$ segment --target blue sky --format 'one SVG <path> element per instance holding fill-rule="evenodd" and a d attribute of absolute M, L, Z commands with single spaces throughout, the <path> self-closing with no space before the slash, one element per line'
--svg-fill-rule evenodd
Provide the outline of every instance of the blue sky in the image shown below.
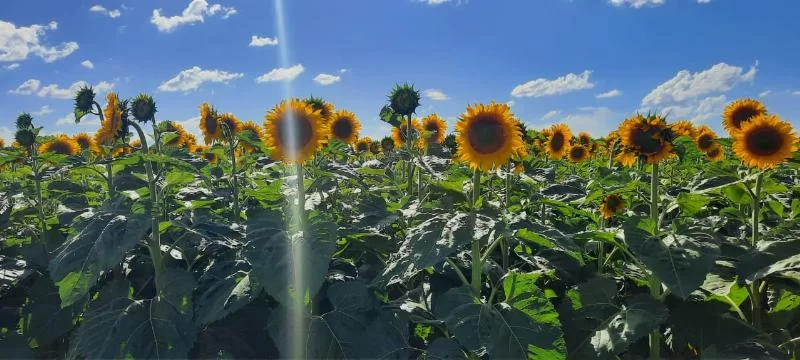
<path fill-rule="evenodd" d="M 0 137 L 8 139 L 17 113 L 31 112 L 48 133 L 94 131 L 99 125 L 90 120 L 74 126 L 70 119 L 73 84 L 85 81 L 102 91 L 118 91 L 123 98 L 145 92 L 154 96 L 158 104 L 158 119 L 180 121 L 195 131 L 199 104 L 207 101 L 221 111 L 234 113 L 241 119 L 263 122 L 263 115 L 291 90 L 292 96 L 320 96 L 357 114 L 364 125 L 363 135 L 378 137 L 388 134 L 390 129 L 376 118 L 392 86 L 398 82 L 412 82 L 425 93 L 419 114 L 438 113 L 452 125 L 467 104 L 492 101 L 509 102 L 516 115 L 534 128 L 565 121 L 576 131 L 587 130 L 600 137 L 637 109 L 667 112 L 672 120 L 691 119 L 721 131 L 720 114 L 725 104 L 739 97 L 759 97 L 770 110 L 800 126 L 800 112 L 800 27 L 795 26 L 800 1 L 781 0 L 284 0 L 285 34 L 278 31 L 275 0 L 124 0 L 4 0 L 0 23 Z M 282 46 L 286 51 L 286 62 L 280 57 Z"/>

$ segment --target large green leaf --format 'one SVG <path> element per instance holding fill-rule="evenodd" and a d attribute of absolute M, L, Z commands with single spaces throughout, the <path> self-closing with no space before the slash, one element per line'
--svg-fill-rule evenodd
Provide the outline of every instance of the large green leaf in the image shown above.
<path fill-rule="evenodd" d="M 22 309 L 22 315 L 25 320 L 23 323 L 25 325 L 24 332 L 26 337 L 33 339 L 41 346 L 45 346 L 67 334 L 73 327 L 73 307 L 68 307 L 62 308 L 60 299 L 58 289 L 49 278 L 41 276 L 28 289 L 28 299 Z"/>
<path fill-rule="evenodd" d="M 772 239 L 760 241 L 755 248 L 740 256 L 737 260 L 736 268 L 738 276 L 742 280 L 752 281 L 757 280 L 775 273 L 786 272 L 793 272 L 797 273 L 800 268 L 800 259 L 797 255 L 800 251 L 800 240 L 790 235 L 780 239 Z"/>
<path fill-rule="evenodd" d="M 671 309 L 668 324 L 672 330 L 669 341 L 674 352 L 682 352 L 688 350 L 690 346 L 697 349 L 703 349 L 713 345 L 735 344 L 746 340 L 756 335 L 757 331 L 729 311 L 727 305 L 720 302 L 710 302 L 696 303 L 687 301 L 679 303 Z"/>
<path fill-rule="evenodd" d="M 195 322 L 199 325 L 206 325 L 221 319 L 240 309 L 252 301 L 261 289 L 260 285 L 254 282 L 248 273 L 250 267 L 246 262 L 239 260 L 213 263 L 203 274 L 198 281 L 198 285 L 194 299 L 195 313 Z"/>
<path fill-rule="evenodd" d="M 467 358 L 460 346 L 457 342 L 450 338 L 438 338 L 432 341 L 426 350 L 425 355 L 425 359 L 436 360 L 466 360 Z"/>
<path fill-rule="evenodd" d="M 150 229 L 150 219 L 147 213 L 141 212 L 134 213 L 131 209 L 131 203 L 122 198 L 116 198 L 104 204 L 96 213 L 83 215 L 81 220 L 73 225 L 74 233 L 56 250 L 56 254 L 51 260 L 49 266 L 50 276 L 57 282 L 63 306 L 69 306 L 83 297 L 96 282 L 102 272 L 120 263 L 126 253 L 140 241 Z"/>

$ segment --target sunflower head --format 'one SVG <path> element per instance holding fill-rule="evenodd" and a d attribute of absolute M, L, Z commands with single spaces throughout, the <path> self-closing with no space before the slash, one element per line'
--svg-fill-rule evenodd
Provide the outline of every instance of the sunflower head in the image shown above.
<path fill-rule="evenodd" d="M 62 134 L 57 136 L 51 140 L 39 146 L 39 153 L 53 153 L 65 155 L 69 155 L 73 156 L 78 154 L 81 150 L 80 145 L 73 139 L 67 136 Z"/>
<path fill-rule="evenodd" d="M 84 132 L 83 132 L 76 134 L 73 138 L 75 141 L 79 146 L 81 150 L 82 151 L 87 150 L 92 148 L 94 140 L 93 139 L 90 135 Z"/>
<path fill-rule="evenodd" d="M 28 149 L 35 143 L 36 139 L 36 133 L 31 129 L 27 128 L 23 128 L 16 131 L 15 136 L 15 140 L 18 144 L 24 148 Z"/>
<path fill-rule="evenodd" d="M 717 136 L 708 126 L 704 125 L 697 129 L 695 136 L 695 142 L 699 150 L 703 152 L 707 152 L 716 144 L 716 140 Z"/>
<path fill-rule="evenodd" d="M 620 196 L 616 194 L 610 194 L 605 197 L 600 207 L 600 211 L 602 215 L 606 220 L 610 219 L 625 208 L 626 205 L 624 199 Z"/>
<path fill-rule="evenodd" d="M 188 138 L 190 135 L 185 129 L 182 125 L 174 121 L 169 121 L 167 125 L 166 131 L 173 132 L 176 136 L 171 138 L 165 142 L 165 145 L 177 148 L 181 148 L 188 145 Z"/>
<path fill-rule="evenodd" d="M 82 113 L 86 113 L 91 112 L 94 104 L 96 95 L 94 91 L 91 86 L 82 86 L 78 91 L 74 99 L 74 109 Z"/>
<path fill-rule="evenodd" d="M 394 141 L 395 147 L 399 148 L 404 147 L 408 138 L 414 139 L 418 138 L 420 125 L 418 120 L 413 119 L 411 123 L 411 127 L 409 129 L 407 120 L 403 120 L 399 126 L 392 129 L 392 138 Z"/>
<path fill-rule="evenodd" d="M 545 151 L 551 159 L 562 159 L 569 147 L 570 142 L 572 138 L 572 134 L 568 125 L 562 123 L 560 124 L 556 124 L 550 127 L 546 133 L 548 134 Z"/>
<path fill-rule="evenodd" d="M 122 105 L 116 93 L 110 92 L 107 96 L 106 100 L 107 100 L 106 106 L 104 109 L 104 119 L 95 136 L 95 142 L 101 145 L 108 145 L 113 144 L 116 140 L 124 135 L 123 130 L 123 112 L 121 108 Z"/>
<path fill-rule="evenodd" d="M 19 115 L 18 115 L 16 119 L 15 124 L 17 129 L 29 129 L 33 127 L 33 117 L 28 113 L 23 113 Z"/>
<path fill-rule="evenodd" d="M 524 145 L 516 121 L 511 113 L 508 105 L 493 102 L 487 105 L 479 104 L 467 107 L 466 112 L 462 114 L 456 126 L 457 134 L 458 157 L 473 168 L 487 171 L 503 165 L 509 161 L 514 153 Z"/>
<path fill-rule="evenodd" d="M 381 148 L 384 153 L 388 153 L 394 150 L 395 145 L 395 141 L 390 137 L 383 137 L 385 138 L 381 139 L 380 144 Z"/>
<path fill-rule="evenodd" d="M 792 155 L 797 149 L 797 144 L 798 139 L 789 123 L 781 120 L 779 116 L 770 114 L 757 115 L 741 125 L 741 129 L 733 134 L 733 150 L 735 154 L 745 165 L 762 169 L 774 168 Z"/>
<path fill-rule="evenodd" d="M 381 146 L 379 142 L 375 141 L 373 142 L 371 142 L 370 145 L 369 149 L 372 154 L 376 155 L 380 153 L 381 151 Z"/>
<path fill-rule="evenodd" d="M 335 111 L 335 107 L 330 103 L 319 97 L 312 96 L 303 100 L 303 101 L 310 106 L 314 110 L 319 111 L 321 117 L 324 122 L 328 122 L 331 118 Z"/>
<path fill-rule="evenodd" d="M 5 143 L 4 139 L 0 138 L 0 148 L 4 148 L 5 147 Z"/>
<path fill-rule="evenodd" d="M 724 159 L 725 155 L 724 151 L 722 147 L 719 143 L 714 143 L 714 144 L 705 154 L 708 160 L 713 161 L 720 161 Z"/>
<path fill-rule="evenodd" d="M 441 144 L 444 140 L 446 136 L 446 130 L 447 126 L 446 122 L 442 119 L 436 114 L 431 114 L 422 119 L 421 127 L 425 138 L 429 143 L 434 143 Z"/>
<path fill-rule="evenodd" d="M 358 140 L 355 144 L 355 150 L 360 153 L 363 153 L 369 151 L 371 146 L 372 142 L 371 138 L 367 137 L 363 137 Z"/>
<path fill-rule="evenodd" d="M 229 142 L 237 136 L 241 129 L 241 122 L 231 113 L 225 113 L 218 116 L 218 124 L 221 130 L 222 134 L 220 139 Z"/>
<path fill-rule="evenodd" d="M 695 137 L 695 129 L 692 122 L 687 120 L 681 120 L 670 124 L 670 128 L 672 132 L 675 136 Z"/>
<path fill-rule="evenodd" d="M 638 114 L 626 120 L 620 125 L 619 131 L 620 141 L 624 148 L 624 151 L 629 152 L 646 159 L 647 163 L 652 164 L 656 164 L 673 155 L 673 147 L 671 143 L 673 136 L 663 117 L 651 114 L 645 115 Z"/>
<path fill-rule="evenodd" d="M 253 121 L 248 121 L 243 123 L 240 129 L 242 133 L 250 133 L 250 138 L 259 142 L 263 142 L 265 137 L 263 129 Z M 251 144 L 246 142 L 242 142 L 241 144 L 244 150 L 252 153 L 259 152 L 261 149 Z"/>
<path fill-rule="evenodd" d="M 313 157 L 321 146 L 325 143 L 329 136 L 327 124 L 323 121 L 319 111 L 315 110 L 304 101 L 297 99 L 283 101 L 265 115 L 266 144 L 273 150 L 272 155 L 273 159 L 289 162 L 302 162 Z"/>
<path fill-rule="evenodd" d="M 582 145 L 574 145 L 569 147 L 567 155 L 570 162 L 576 163 L 580 163 L 588 159 L 589 155 L 588 149 Z"/>
<path fill-rule="evenodd" d="M 155 114 L 157 110 L 155 102 L 153 98 L 147 94 L 141 93 L 132 100 L 131 106 L 131 110 L 132 115 L 135 119 L 141 123 L 145 123 L 149 121 L 155 121 Z"/>
<path fill-rule="evenodd" d="M 592 143 L 592 138 L 590 134 L 586 132 L 580 132 L 577 139 L 577 143 L 587 148 L 591 147 Z"/>
<path fill-rule="evenodd" d="M 614 157 L 615 161 L 619 162 L 620 164 L 624 166 L 629 167 L 633 166 L 636 162 L 637 158 L 637 156 L 634 152 L 625 150 L 622 150 L 618 155 Z"/>
<path fill-rule="evenodd" d="M 726 107 L 723 113 L 723 124 L 725 128 L 731 135 L 741 129 L 743 124 L 747 122 L 754 117 L 767 114 L 767 109 L 760 101 L 748 98 L 740 99 L 733 102 Z"/>
<path fill-rule="evenodd" d="M 217 155 L 215 153 L 208 151 L 206 151 L 202 153 L 203 158 L 208 162 L 212 164 L 216 164 L 218 161 L 219 160 Z"/>
<path fill-rule="evenodd" d="M 221 138 L 223 132 L 218 119 L 217 111 L 206 102 L 200 106 L 200 128 L 202 132 L 205 144 L 208 145 Z"/>
<path fill-rule="evenodd" d="M 421 97 L 419 91 L 412 85 L 407 84 L 400 85 L 396 85 L 392 90 L 389 96 L 390 107 L 398 114 L 406 116 L 409 116 L 415 113 L 420 104 Z"/>
<path fill-rule="evenodd" d="M 330 137 L 333 139 L 337 139 L 347 144 L 351 144 L 355 143 L 358 137 L 361 126 L 360 122 L 354 113 L 346 110 L 339 110 L 332 114 L 328 122 L 330 133 Z"/>

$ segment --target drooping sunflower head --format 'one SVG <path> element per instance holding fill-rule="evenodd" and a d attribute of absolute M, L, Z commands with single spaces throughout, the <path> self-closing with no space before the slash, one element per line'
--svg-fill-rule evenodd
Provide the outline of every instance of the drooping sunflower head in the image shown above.
<path fill-rule="evenodd" d="M 94 141 L 92 137 L 88 134 L 84 132 L 83 132 L 76 134 L 73 138 L 79 146 L 81 150 L 82 151 L 87 150 L 92 148 Z"/>
<path fill-rule="evenodd" d="M 508 105 L 493 102 L 487 105 L 479 104 L 467 107 L 466 112 L 462 114 L 456 126 L 457 134 L 456 140 L 458 145 L 458 157 L 473 168 L 487 171 L 506 164 L 517 150 L 523 146 L 522 137 L 517 126 L 517 122 L 511 113 Z"/>
<path fill-rule="evenodd" d="M 421 97 L 419 91 L 412 85 L 407 84 L 397 84 L 392 90 L 389 96 L 390 107 L 398 114 L 406 116 L 409 116 L 415 113 L 420 104 Z"/>
<path fill-rule="evenodd" d="M 420 124 L 417 119 L 413 119 L 410 128 L 408 126 L 408 121 L 406 120 L 402 121 L 400 126 L 392 128 L 392 138 L 394 141 L 395 147 L 400 148 L 405 146 L 407 138 L 416 139 L 419 137 L 419 132 Z"/>
<path fill-rule="evenodd" d="M 28 113 L 23 113 L 19 115 L 18 115 L 16 119 L 15 124 L 17 129 L 29 129 L 33 127 L 33 117 Z"/>
<path fill-rule="evenodd" d="M 622 150 L 618 155 L 613 158 L 622 165 L 626 167 L 631 167 L 636 163 L 637 157 L 636 153 L 626 150 Z"/>
<path fill-rule="evenodd" d="M 713 130 L 711 130 L 708 126 L 704 125 L 697 129 L 695 137 L 695 143 L 699 149 L 703 152 L 708 152 L 716 143 L 716 139 L 717 137 Z"/>
<path fill-rule="evenodd" d="M 91 111 L 93 107 L 96 95 L 94 91 L 91 86 L 82 86 L 78 91 L 74 99 L 74 108 L 80 112 L 87 113 Z"/>
<path fill-rule="evenodd" d="M 390 137 L 384 137 L 380 142 L 381 148 L 384 153 L 388 153 L 393 151 L 394 149 L 395 144 L 394 140 Z"/>
<path fill-rule="evenodd" d="M 149 121 L 155 121 L 155 113 L 157 112 L 157 108 L 154 100 L 151 96 L 141 93 L 133 99 L 131 105 L 131 111 L 132 115 L 138 122 L 145 123 Z"/>
<path fill-rule="evenodd" d="M 209 145 L 215 141 L 221 139 L 223 131 L 219 121 L 217 111 L 206 102 L 200 106 L 200 128 L 202 132 L 205 144 Z"/>
<path fill-rule="evenodd" d="M 371 146 L 372 142 L 371 138 L 367 137 L 359 138 L 355 145 L 355 150 L 360 153 L 363 153 L 369 151 Z"/>
<path fill-rule="evenodd" d="M 724 151 L 722 147 L 719 143 L 714 143 L 714 144 L 705 154 L 708 160 L 713 161 L 720 161 L 724 159 L 725 155 Z"/>
<path fill-rule="evenodd" d="M 248 121 L 243 123 L 240 129 L 242 133 L 249 133 L 250 138 L 258 142 L 264 142 L 265 137 L 263 129 L 254 122 L 252 121 Z M 252 153 L 259 152 L 260 148 L 257 147 L 246 142 L 242 142 L 241 144 L 244 150 Z"/>
<path fill-rule="evenodd" d="M 589 133 L 585 132 L 580 132 L 577 139 L 577 143 L 587 148 L 591 147 L 593 141 L 591 136 Z"/>
<path fill-rule="evenodd" d="M 600 207 L 601 214 L 606 220 L 610 219 L 625 208 L 626 205 L 624 199 L 620 196 L 616 194 L 608 194 L 604 199 Z"/>
<path fill-rule="evenodd" d="M 372 154 L 375 155 L 379 154 L 381 151 L 381 146 L 379 142 L 375 141 L 374 141 L 370 143 L 370 145 L 369 149 Z"/>
<path fill-rule="evenodd" d="M 15 135 L 15 142 L 25 149 L 30 149 L 36 140 L 36 134 L 32 129 L 26 128 L 16 130 Z"/>
<path fill-rule="evenodd" d="M 95 136 L 95 142 L 101 145 L 108 145 L 113 144 L 116 140 L 124 135 L 123 128 L 123 112 L 121 107 L 122 105 L 116 93 L 110 91 L 106 98 L 107 103 L 104 109 L 104 119 Z"/>
<path fill-rule="evenodd" d="M 572 134 L 568 125 L 562 123 L 560 124 L 555 124 L 549 128 L 549 137 L 547 138 L 545 151 L 551 159 L 562 159 L 569 147 L 570 142 L 572 138 Z"/>
<path fill-rule="evenodd" d="M 571 162 L 576 163 L 580 163 L 588 159 L 589 155 L 588 149 L 582 145 L 574 145 L 569 147 L 568 152 L 568 158 Z"/>
<path fill-rule="evenodd" d="M 339 110 L 332 114 L 328 123 L 331 137 L 339 140 L 347 144 L 352 144 L 358 140 L 358 137 L 361 126 L 360 122 L 354 113 L 346 110 Z"/>
<path fill-rule="evenodd" d="M 309 105 L 312 109 L 320 112 L 320 115 L 323 121 L 327 123 L 331 118 L 335 111 L 334 105 L 330 103 L 319 97 L 312 96 L 303 100 L 304 102 Z"/>
<path fill-rule="evenodd" d="M 794 132 L 790 123 L 781 120 L 779 116 L 770 114 L 765 114 L 757 116 L 742 124 L 741 130 L 733 133 L 733 152 L 746 166 L 764 169 L 774 168 L 788 158 L 796 151 L 798 138 Z"/>
<path fill-rule="evenodd" d="M 659 115 L 645 115 L 637 114 L 623 122 L 619 128 L 620 142 L 625 147 L 625 151 L 631 152 L 637 156 L 644 157 L 648 164 L 656 164 L 673 155 L 673 147 L 671 142 L 673 136 L 666 123 L 665 119 Z"/>
<path fill-rule="evenodd" d="M 727 106 L 723 113 L 723 124 L 725 128 L 732 136 L 734 132 L 741 130 L 743 123 L 747 122 L 754 117 L 767 114 L 767 109 L 760 101 L 748 98 L 736 100 Z"/>
<path fill-rule="evenodd" d="M 172 132 L 176 135 L 169 138 L 166 142 L 165 140 L 165 145 L 177 148 L 187 147 L 190 135 L 182 125 L 174 121 L 167 122 L 167 131 Z"/>
<path fill-rule="evenodd" d="M 220 140 L 228 142 L 235 138 L 241 129 L 241 122 L 231 113 L 225 113 L 218 116 L 218 123 L 220 127 L 222 134 Z"/>
<path fill-rule="evenodd" d="M 681 120 L 670 124 L 670 128 L 672 132 L 676 137 L 679 136 L 695 137 L 695 131 L 696 131 L 692 122 L 687 120 Z"/>
<path fill-rule="evenodd" d="M 39 153 L 53 153 L 73 156 L 78 154 L 81 150 L 80 145 L 73 139 L 66 135 L 61 134 L 49 141 L 40 145 L 39 148 Z"/>
<path fill-rule="evenodd" d="M 289 162 L 304 161 L 313 157 L 321 146 L 325 143 L 329 135 L 327 124 L 323 121 L 319 111 L 315 110 L 304 101 L 297 99 L 283 101 L 267 113 L 265 117 L 266 143 L 272 150 L 273 159 Z"/>
<path fill-rule="evenodd" d="M 441 144 L 444 140 L 446 136 L 446 130 L 447 126 L 446 122 L 442 119 L 436 114 L 431 114 L 422 119 L 422 123 L 421 126 L 424 133 L 424 137 L 428 142 L 433 143 Z"/>

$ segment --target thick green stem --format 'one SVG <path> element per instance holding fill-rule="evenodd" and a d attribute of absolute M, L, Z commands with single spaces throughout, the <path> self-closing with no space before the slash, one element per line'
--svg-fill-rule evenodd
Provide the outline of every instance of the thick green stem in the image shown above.
<path fill-rule="evenodd" d="M 40 229 L 41 233 L 40 238 L 45 245 L 46 235 L 47 231 L 46 226 L 46 219 L 44 214 L 43 201 L 43 194 L 41 184 L 41 175 L 37 158 L 37 149 L 36 145 L 31 147 L 32 161 L 32 169 L 34 177 L 35 187 L 36 189 L 37 213 L 40 224 Z"/>
<path fill-rule="evenodd" d="M 407 115 L 406 132 L 406 136 L 405 143 L 409 158 L 408 166 L 407 189 L 408 195 L 412 197 L 413 191 L 413 178 L 415 167 L 412 160 L 412 145 L 413 139 L 411 138 L 412 132 L 412 120 L 411 115 Z"/>
<path fill-rule="evenodd" d="M 755 187 L 752 198 L 752 233 L 751 244 L 754 248 L 759 241 L 760 235 L 759 226 L 760 228 L 760 209 L 761 191 L 763 183 L 763 173 L 759 173 L 756 179 Z M 762 328 L 761 290 L 761 281 L 756 280 L 751 284 L 751 288 L 752 320 L 752 324 L 757 330 Z"/>
<path fill-rule="evenodd" d="M 115 191 L 113 183 L 113 171 L 112 164 L 113 158 L 110 157 L 107 162 L 105 166 L 106 168 L 106 178 L 108 190 L 108 198 L 110 199 L 114 197 L 115 193 Z"/>
<path fill-rule="evenodd" d="M 481 169 L 475 169 L 473 179 L 473 192 L 471 201 L 472 207 L 471 221 L 473 234 L 472 243 L 472 275 L 471 282 L 473 289 L 480 295 L 481 285 L 482 261 L 481 257 L 480 240 L 474 236 L 475 231 L 477 212 L 478 210 L 476 205 L 478 198 L 480 195 L 480 189 Z"/>
<path fill-rule="evenodd" d="M 304 176 L 304 168 L 302 162 L 298 161 L 296 165 L 297 179 L 297 191 L 299 215 L 299 230 L 304 233 L 305 226 L 306 222 L 305 199 Z"/>
<path fill-rule="evenodd" d="M 230 153 L 232 169 L 231 173 L 232 181 L 232 186 L 233 208 L 234 215 L 233 220 L 238 222 L 240 220 L 241 212 L 239 201 L 239 193 L 237 172 L 236 153 L 236 143 L 232 140 L 230 144 Z"/>
<path fill-rule="evenodd" d="M 161 296 L 164 289 L 163 272 L 164 268 L 163 265 L 160 238 L 160 211 L 157 209 L 151 209 L 151 239 L 148 248 L 154 267 L 156 292 L 157 296 Z M 159 207 L 157 187 L 151 162 L 145 159 L 144 164 L 149 186 L 151 206 L 155 207 Z M 146 137 L 140 126 L 134 122 L 129 123 L 137 132 L 145 155 L 149 155 L 149 150 Z"/>
<path fill-rule="evenodd" d="M 656 231 L 658 231 L 659 209 L 658 210 L 659 200 L 658 186 L 659 184 L 659 167 L 657 163 L 652 165 L 651 184 L 651 194 L 650 204 L 651 218 L 656 224 Z M 650 359 L 660 359 L 661 332 L 660 327 L 658 327 L 652 331 L 649 337 Z M 650 293 L 657 301 L 662 301 L 662 293 L 661 282 L 654 273 L 651 273 L 650 278 Z"/>
<path fill-rule="evenodd" d="M 605 261 L 604 258 L 605 257 L 604 250 L 604 244 L 601 240 L 599 241 L 598 241 L 597 264 L 597 272 L 601 274 L 602 274 Z M 604 231 L 606 222 L 605 218 L 601 218 L 600 229 L 602 231 Z"/>

